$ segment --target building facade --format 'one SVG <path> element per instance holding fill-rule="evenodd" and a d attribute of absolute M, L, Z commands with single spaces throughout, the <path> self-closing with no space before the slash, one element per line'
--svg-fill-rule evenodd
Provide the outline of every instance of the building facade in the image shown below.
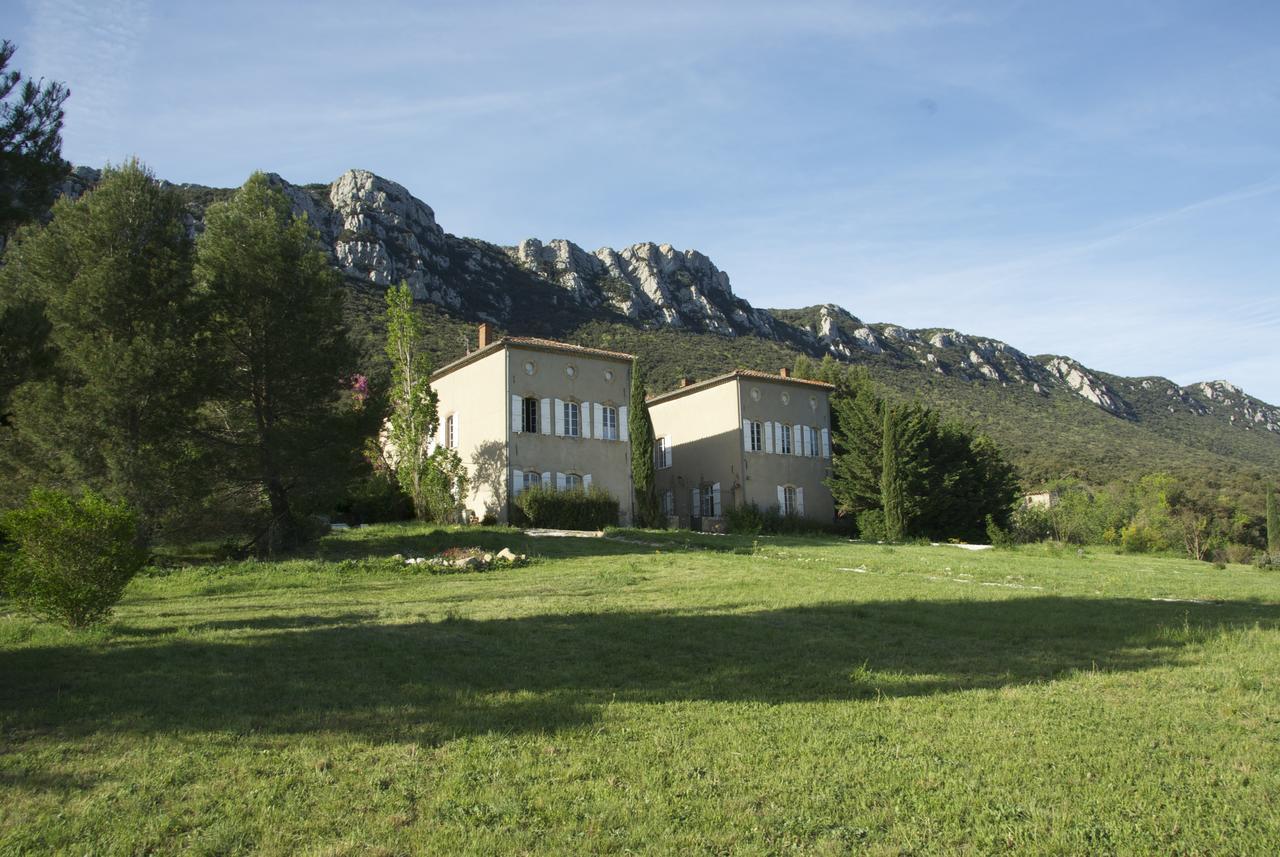
<path fill-rule="evenodd" d="M 785 514 L 795 514 L 818 523 L 832 523 L 836 506 L 825 481 L 831 475 L 830 384 L 792 378 L 785 369 L 778 376 L 743 369 L 697 383 L 684 383 L 681 387 L 647 400 L 655 435 L 656 483 L 659 501 L 666 515 L 678 526 L 721 531 L 726 510 L 734 506 L 755 504 L 763 511 L 775 506 Z"/>
<path fill-rule="evenodd" d="M 560 489 L 599 487 L 619 499 L 621 524 L 631 523 L 633 495 L 627 418 L 633 356 L 536 338 L 509 337 L 493 341 L 488 324 L 481 324 L 478 350 L 437 370 L 429 380 L 438 397 L 439 427 L 435 442 L 456 449 L 467 469 L 470 485 L 464 504 L 472 520 L 512 521 L 513 500 L 528 487 L 545 484 Z"/>

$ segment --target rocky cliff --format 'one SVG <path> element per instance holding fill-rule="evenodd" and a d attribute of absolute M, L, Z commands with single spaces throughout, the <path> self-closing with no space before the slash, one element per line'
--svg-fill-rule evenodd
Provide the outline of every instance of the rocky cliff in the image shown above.
<path fill-rule="evenodd" d="M 588 252 L 570 241 L 527 239 L 510 248 L 455 236 L 441 229 L 431 208 L 400 185 L 364 170 L 349 170 L 331 184 L 294 185 L 274 174 L 271 180 L 316 227 L 336 266 L 350 282 L 382 287 L 404 280 L 419 300 L 428 301 L 463 319 L 491 321 L 512 332 L 562 335 L 588 320 L 612 320 L 647 329 L 672 328 L 727 337 L 758 337 L 778 342 L 815 357 L 829 356 L 844 362 L 875 362 L 916 369 L 978 384 L 1022 387 L 1046 398 L 1060 395 L 1077 397 L 1121 420 L 1135 420 L 1158 409 L 1226 423 L 1241 430 L 1280 433 L 1280 409 L 1249 396 L 1225 380 L 1180 387 L 1164 378 L 1127 379 L 1092 370 L 1063 355 L 1030 356 L 1003 342 L 946 329 L 914 330 L 891 324 L 867 324 L 836 304 L 796 309 L 761 310 L 733 293 L 730 277 L 702 253 L 649 242 Z M 230 194 L 230 190 L 181 185 L 190 202 L 193 232 L 199 232 L 205 205 Z M 96 171 L 78 167 L 63 192 L 79 196 L 98 179 Z"/>

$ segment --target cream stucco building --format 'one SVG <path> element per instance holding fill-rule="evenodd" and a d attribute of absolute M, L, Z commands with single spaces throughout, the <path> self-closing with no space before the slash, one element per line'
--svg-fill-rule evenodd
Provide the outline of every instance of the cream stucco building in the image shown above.
<path fill-rule="evenodd" d="M 778 375 L 740 369 L 699 383 L 685 383 L 679 388 L 647 400 L 655 436 L 656 481 L 659 500 L 666 514 L 683 526 L 712 530 L 723 528 L 724 511 L 734 505 L 754 503 L 763 510 L 773 506 L 823 524 L 834 520 L 834 500 L 824 481 L 830 476 L 831 452 L 829 395 L 833 386 L 820 382 L 791 378 L 785 369 Z"/>
<path fill-rule="evenodd" d="M 437 370 L 429 380 L 438 397 L 439 430 L 436 442 L 456 449 L 469 472 L 470 486 L 465 505 L 474 521 L 488 517 L 504 523 L 511 521 L 512 499 L 530 485 L 547 484 L 561 489 L 598 486 L 619 500 L 621 524 L 631 522 L 633 501 L 627 407 L 631 380 L 632 355 L 535 338 L 509 337 L 492 342 L 489 325 L 481 325 L 478 350 Z"/>

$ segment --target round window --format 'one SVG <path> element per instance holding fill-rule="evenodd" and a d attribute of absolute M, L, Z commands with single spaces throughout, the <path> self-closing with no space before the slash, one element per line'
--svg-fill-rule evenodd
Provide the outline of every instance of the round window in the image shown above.
<path fill-rule="evenodd" d="M 757 403 L 760 399 L 761 395 L 759 387 L 753 387 L 750 392 L 751 399 Z"/>
<path fill-rule="evenodd" d="M 788 392 L 783 392 L 781 395 L 781 400 L 784 405 L 789 404 L 790 400 L 790 396 Z"/>
<path fill-rule="evenodd" d="M 817 410 L 818 402 L 816 396 L 811 395 L 809 399 L 809 403 L 812 410 Z"/>
<path fill-rule="evenodd" d="M 608 382 L 612 382 L 614 378 L 614 374 L 612 370 L 604 370 L 604 379 Z"/>
<path fill-rule="evenodd" d="M 524 365 L 524 370 L 527 375 L 532 375 L 536 372 L 536 368 L 535 364 L 531 361 L 527 361 Z"/>
<path fill-rule="evenodd" d="M 576 372 L 576 368 L 571 365 L 566 367 L 565 372 L 567 376 L 571 378 L 575 376 Z"/>

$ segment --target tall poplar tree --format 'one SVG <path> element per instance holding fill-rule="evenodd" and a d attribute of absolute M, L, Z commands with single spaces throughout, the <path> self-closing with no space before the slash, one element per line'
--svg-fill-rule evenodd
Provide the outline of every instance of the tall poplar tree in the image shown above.
<path fill-rule="evenodd" d="M 429 456 L 429 441 L 438 429 L 437 396 L 429 386 L 430 364 L 423 346 L 422 322 L 414 312 L 412 294 L 406 283 L 389 288 L 386 294 L 386 351 L 391 367 L 390 408 L 387 430 L 387 444 L 396 480 L 412 500 L 416 517 L 426 521 L 431 511 L 427 496 Z"/>
<path fill-rule="evenodd" d="M 47 337 L 41 346 L 46 371 L 22 384 L 11 397 L 11 417 L 20 464 L 32 480 L 75 489 L 84 487 L 127 502 L 141 513 L 145 528 L 152 529 L 172 511 L 182 509 L 196 487 L 191 475 L 190 431 L 202 390 L 201 368 L 202 306 L 192 280 L 192 246 L 185 223 L 185 207 L 179 195 L 135 161 L 104 172 L 98 187 L 77 200 L 59 200 L 46 227 L 29 226 L 19 232 L 8 250 L 2 275 L 6 291 L 42 325 Z"/>
<path fill-rule="evenodd" d="M 294 215 L 286 198 L 262 173 L 255 173 L 230 200 L 209 206 L 197 248 L 196 277 L 209 305 L 209 330 L 215 350 L 210 362 L 212 391 L 205 425 L 219 479 L 247 505 L 258 507 L 252 544 L 261 554 L 296 546 L 311 534 L 306 513 L 321 510 L 348 473 L 357 452 L 351 410 L 337 408 L 355 364 L 343 317 L 343 291 L 314 230 L 305 217 Z"/>
<path fill-rule="evenodd" d="M 644 379 L 637 360 L 632 366 L 628 426 L 631 455 L 632 478 L 636 505 L 636 524 L 647 527 L 659 526 L 660 512 L 656 495 L 653 427 L 646 403 Z"/>

